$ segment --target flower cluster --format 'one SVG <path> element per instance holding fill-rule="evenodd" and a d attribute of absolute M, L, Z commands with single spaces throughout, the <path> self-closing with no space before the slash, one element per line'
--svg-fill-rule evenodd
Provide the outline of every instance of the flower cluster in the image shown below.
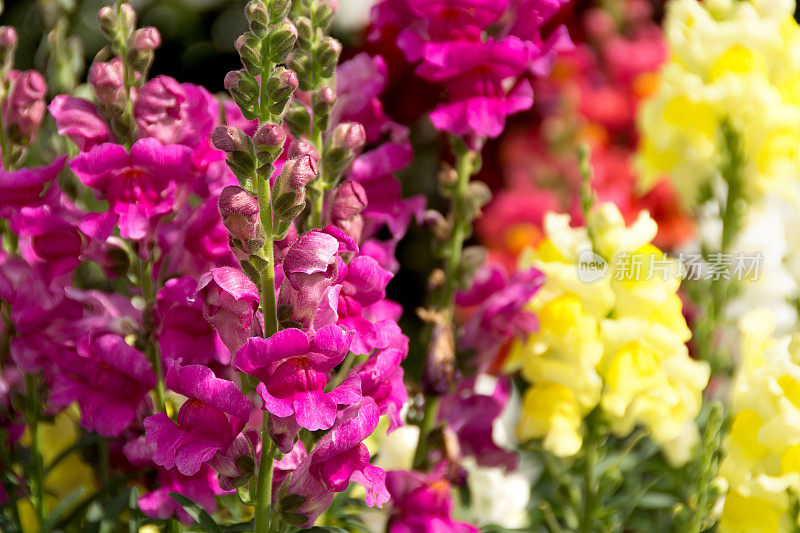
<path fill-rule="evenodd" d="M 728 486 L 721 517 L 720 530 L 725 532 L 744 531 L 790 531 L 797 523 L 797 511 L 793 504 L 800 490 L 800 447 L 794 421 L 798 415 L 797 393 L 800 388 L 800 369 L 796 336 L 774 337 L 775 321 L 768 309 L 754 310 L 740 320 L 741 361 L 730 392 L 731 413 L 732 419 L 724 445 L 725 451 L 720 469 L 720 476 Z"/>
<path fill-rule="evenodd" d="M 535 266 L 545 274 L 545 283 L 530 305 L 539 317 L 540 329 L 514 348 L 509 364 L 521 366 L 523 377 L 532 384 L 525 393 L 523 409 L 517 432 L 521 440 L 542 438 L 546 449 L 559 456 L 572 456 L 582 448 L 582 419 L 598 406 L 615 434 L 625 436 L 641 424 L 672 463 L 680 464 L 686 461 L 698 436 L 694 420 L 701 408 L 701 394 L 709 379 L 708 364 L 690 359 L 685 343 L 691 335 L 681 311 L 682 303 L 676 292 L 680 281 L 676 270 L 652 277 L 647 275 L 647 265 L 662 258 L 661 252 L 650 243 L 656 232 L 656 225 L 644 211 L 631 227 L 626 227 L 619 210 L 612 204 L 602 204 L 590 216 L 586 227 L 571 228 L 568 215 L 549 214 L 545 220 L 545 238 L 535 250 L 521 260 Z M 580 275 L 580 264 L 587 263 L 586 254 L 603 262 L 613 272 L 621 268 L 627 274 L 621 278 L 602 271 L 591 271 L 598 277 L 586 278 Z"/>
<path fill-rule="evenodd" d="M 418 63 L 415 74 L 428 81 L 442 85 L 447 90 L 448 100 L 437 106 L 429 115 L 436 129 L 457 135 L 477 138 L 496 137 L 504 130 L 506 116 L 529 109 L 533 103 L 533 89 L 529 79 L 533 75 L 543 75 L 549 72 L 557 53 L 572 47 L 566 28 L 561 26 L 545 38 L 542 34 L 542 27 L 561 7 L 563 0 L 507 0 L 491 3 L 478 0 L 464 3 L 447 0 L 424 2 L 413 0 L 384 0 L 373 8 L 372 16 L 375 36 L 388 27 L 399 30 L 396 43 L 409 62 Z"/>
<path fill-rule="evenodd" d="M 670 2 L 665 23 L 665 32 L 673 57 L 662 71 L 660 87 L 643 108 L 639 119 L 643 135 L 640 159 L 643 185 L 648 186 L 667 172 L 687 206 L 696 206 L 711 184 L 724 157 L 721 129 L 723 125 L 735 131 L 745 152 L 751 155 L 742 169 L 745 195 L 758 196 L 769 190 L 780 189 L 795 179 L 800 162 L 796 124 L 800 111 L 797 98 L 798 47 L 800 43 L 800 28 L 793 18 L 794 2 L 743 2 L 725 1 L 705 4 L 688 0 Z"/>

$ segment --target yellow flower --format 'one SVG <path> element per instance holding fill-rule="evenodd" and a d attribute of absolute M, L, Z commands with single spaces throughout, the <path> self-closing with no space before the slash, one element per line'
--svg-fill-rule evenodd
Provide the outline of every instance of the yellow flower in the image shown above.
<path fill-rule="evenodd" d="M 525 395 L 518 435 L 521 439 L 542 438 L 545 448 L 558 455 L 572 455 L 581 448 L 582 418 L 599 405 L 614 432 L 623 437 L 637 426 L 644 427 L 674 465 L 685 462 L 698 435 L 694 424 L 709 375 L 709 365 L 690 359 L 685 343 L 690 337 L 677 292 L 680 282 L 678 265 L 650 243 L 658 228 L 645 211 L 628 227 L 617 208 L 611 203 L 600 205 L 589 217 L 590 230 L 570 227 L 567 215 L 549 214 L 545 220 L 545 239 L 522 259 L 524 266 L 535 266 L 546 274 L 544 285 L 529 306 L 539 317 L 540 329 L 511 350 L 511 368 L 521 367 L 523 377 L 532 384 Z M 587 257 L 603 267 L 588 278 L 581 268 Z"/>
<path fill-rule="evenodd" d="M 770 311 L 764 309 L 751 312 L 740 320 L 739 326 L 741 353 L 741 361 L 732 386 L 730 399 L 732 422 L 724 442 L 724 454 L 719 473 L 731 489 L 725 499 L 720 528 L 722 532 L 767 531 L 791 531 L 798 518 L 792 511 L 792 500 L 800 496 L 800 355 L 800 337 L 774 337 L 775 321 Z"/>
<path fill-rule="evenodd" d="M 800 131 L 796 126 L 800 117 L 800 30 L 793 18 L 794 0 L 755 0 L 747 1 L 719 0 L 702 3 L 695 0 L 675 0 L 669 3 L 665 23 L 665 34 L 672 53 L 671 59 L 662 69 L 660 87 L 642 107 L 639 118 L 642 141 L 638 161 L 642 176 L 641 185 L 647 189 L 665 174 L 669 174 L 686 205 L 696 205 L 699 191 L 714 178 L 721 162 L 720 126 L 725 121 L 734 129 L 743 147 L 745 195 L 761 195 L 767 190 L 781 189 L 800 175 Z"/>

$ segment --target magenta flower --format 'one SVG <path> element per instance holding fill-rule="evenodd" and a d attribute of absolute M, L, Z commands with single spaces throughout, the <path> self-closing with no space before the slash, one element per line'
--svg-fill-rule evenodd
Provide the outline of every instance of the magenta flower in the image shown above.
<path fill-rule="evenodd" d="M 335 322 L 337 318 L 335 301 L 338 297 L 338 287 L 332 287 L 339 277 L 339 255 L 346 252 L 358 252 L 358 246 L 350 237 L 334 226 L 328 226 L 321 230 L 313 230 L 298 237 L 285 253 L 282 263 L 285 280 L 281 285 L 279 304 L 290 312 L 289 319 L 304 329 L 312 330 Z"/>
<path fill-rule="evenodd" d="M 167 469 L 176 468 L 182 475 L 190 476 L 195 474 L 218 453 L 224 453 L 244 427 L 249 417 L 251 404 L 233 382 L 216 377 L 210 368 L 200 365 L 189 365 L 181 367 L 175 362 L 167 372 L 166 385 L 172 390 L 189 398 L 181 407 L 174 423 L 166 413 L 160 412 L 144 420 L 146 443 L 155 445 L 154 463 Z"/>
<path fill-rule="evenodd" d="M 223 224 L 218 211 L 216 197 L 210 197 L 194 209 L 185 206 L 174 219 L 167 223 L 159 225 L 158 241 L 162 249 L 168 252 L 158 267 L 168 275 L 187 275 L 198 278 L 214 267 L 227 266 L 238 266 L 238 262 L 229 245 L 228 233 Z"/>
<path fill-rule="evenodd" d="M 540 288 L 544 280 L 542 273 L 534 268 L 524 271 L 515 272 L 509 279 L 499 265 L 486 266 L 479 272 L 471 289 L 456 295 L 456 304 L 467 307 L 478 305 L 477 309 L 465 325 L 461 345 L 464 348 L 476 349 L 480 358 L 486 359 L 494 355 L 502 345 L 515 338 L 522 338 L 535 331 L 539 327 L 536 315 L 524 308 Z"/>
<path fill-rule="evenodd" d="M 203 303 L 203 312 L 206 319 L 216 330 L 223 343 L 227 346 L 231 354 L 235 354 L 238 349 L 244 344 L 252 329 L 257 323 L 252 321 L 259 304 L 259 294 L 258 287 L 241 271 L 231 267 L 221 267 L 213 269 L 202 276 L 198 283 L 197 292 Z"/>
<path fill-rule="evenodd" d="M 351 481 L 361 484 L 367 489 L 366 505 L 380 507 L 390 499 L 385 485 L 386 473 L 381 469 L 369 464 L 369 450 L 362 442 L 376 429 L 379 416 L 377 406 L 370 398 L 365 398 L 359 406 L 354 405 L 341 415 L 339 424 L 321 438 L 312 452 L 305 457 L 293 473 L 286 488 L 286 496 L 298 495 L 305 498 L 299 506 L 286 507 L 284 502 L 291 501 L 291 498 L 278 503 L 280 511 L 304 516 L 307 520 L 302 527 L 311 527 L 316 519 L 331 503 L 335 493 L 345 491 Z"/>
<path fill-rule="evenodd" d="M 518 459 L 516 454 L 497 445 L 493 439 L 493 424 L 505 409 L 510 397 L 510 381 L 503 376 L 494 382 L 489 378 L 484 382 L 474 379 L 462 381 L 454 392 L 442 400 L 439 416 L 440 421 L 446 422 L 458 437 L 462 454 L 473 456 L 479 464 L 486 466 L 502 466 L 509 470 L 516 469 Z"/>
<path fill-rule="evenodd" d="M 236 364 L 238 369 L 259 379 L 257 390 L 264 403 L 264 408 L 276 417 L 285 418 L 293 415 L 298 425 L 312 431 L 331 428 L 336 420 L 337 405 L 350 405 L 359 401 L 361 397 L 360 379 L 353 373 L 331 392 L 325 392 L 329 372 L 342 362 L 347 354 L 353 335 L 334 325 L 321 327 L 312 337 L 299 329 L 291 328 L 280 331 L 268 338 L 251 337 L 237 353 Z"/>
<path fill-rule="evenodd" d="M 68 352 L 62 352 L 58 364 L 60 371 L 54 379 L 49 399 L 54 406 L 66 407 L 76 400 L 81 410 L 81 425 L 89 431 L 95 431 L 104 436 L 118 436 L 132 422 L 141 403 L 146 400 L 148 391 L 156 386 L 156 378 L 145 355 L 127 344 L 117 335 L 107 334 L 91 338 L 87 337 L 77 344 L 77 352 L 70 356 Z"/>
<path fill-rule="evenodd" d="M 143 137 L 152 137 L 166 144 L 183 144 L 189 146 L 195 146 L 209 137 L 216 121 L 218 106 L 212 95 L 202 87 L 187 83 L 181 84 L 171 77 L 161 75 L 149 80 L 138 93 L 133 109 L 134 117 Z"/>
<path fill-rule="evenodd" d="M 0 168 L 0 217 L 9 218 L 23 207 L 37 207 L 50 202 L 59 191 L 54 182 L 66 160 L 66 155 L 54 160 L 52 164 L 40 167 L 26 168 L 14 171 L 8 171 Z"/>
<path fill-rule="evenodd" d="M 399 413 L 408 398 L 408 394 L 403 380 L 404 372 L 401 363 L 407 358 L 409 339 L 401 333 L 399 326 L 393 320 L 385 320 L 376 324 L 385 338 L 382 343 L 385 347 L 379 349 L 373 352 L 367 360 L 355 369 L 361 380 L 363 396 L 372 398 L 376 403 L 379 409 L 380 415 L 388 415 L 390 432 L 403 424 Z"/>
<path fill-rule="evenodd" d="M 121 237 L 137 240 L 147 237 L 150 225 L 172 210 L 180 187 L 188 183 L 191 176 L 190 149 L 183 146 L 166 146 L 154 139 L 146 138 L 135 142 L 129 154 L 123 146 L 108 143 L 100 145 L 72 159 L 70 167 L 83 184 L 92 188 L 108 200 L 111 208 L 118 216 Z"/>
<path fill-rule="evenodd" d="M 479 529 L 466 523 L 454 521 L 452 517 L 452 501 L 450 483 L 438 472 L 428 474 L 404 471 L 393 471 L 386 474 L 386 486 L 392 498 L 392 517 L 389 522 L 389 533 L 479 533 Z"/>
<path fill-rule="evenodd" d="M 110 128 L 92 103 L 86 100 L 65 95 L 59 95 L 54 98 L 49 106 L 49 110 L 55 122 L 59 135 L 67 136 L 76 144 L 81 151 L 85 152 L 100 144 L 112 141 L 114 137 Z"/>
<path fill-rule="evenodd" d="M 224 493 L 219 486 L 215 472 L 209 466 L 204 466 L 199 472 L 191 476 L 182 475 L 176 470 L 158 470 L 158 479 L 157 488 L 140 496 L 138 502 L 140 508 L 145 515 L 151 518 L 165 520 L 174 516 L 188 526 L 196 521 L 185 511 L 183 507 L 170 496 L 170 492 L 176 492 L 185 496 L 198 504 L 209 513 L 215 512 L 217 507 L 215 496 Z"/>
<path fill-rule="evenodd" d="M 2 122 L 7 135 L 17 144 L 30 144 L 34 140 L 46 112 L 46 101 L 47 85 L 43 76 L 38 72 L 32 70 L 23 72 L 13 71 L 6 76 L 10 84 L 8 93 L 2 103 Z"/>
<path fill-rule="evenodd" d="M 354 180 L 347 180 L 334 190 L 329 200 L 327 217 L 331 225 L 336 226 L 358 243 L 361 239 L 364 225 L 362 211 L 368 206 L 368 200 L 366 192 L 363 186 Z"/>
<path fill-rule="evenodd" d="M 202 301 L 196 298 L 197 283 L 192 277 L 185 276 L 167 281 L 156 297 L 155 318 L 155 335 L 158 340 L 162 357 L 166 360 L 182 358 L 187 364 L 207 364 L 213 361 L 226 365 L 230 363 L 230 355 L 216 332 L 204 318 Z"/>
<path fill-rule="evenodd" d="M 376 303 L 385 298 L 385 289 L 393 274 L 380 266 L 376 260 L 371 257 L 362 255 L 357 257 L 348 265 L 342 265 L 341 282 L 337 312 L 339 317 L 337 324 L 343 328 L 352 331 L 354 335 L 350 350 L 357 354 L 368 354 L 375 348 L 381 346 L 380 332 L 375 324 L 362 316 L 362 309 Z"/>

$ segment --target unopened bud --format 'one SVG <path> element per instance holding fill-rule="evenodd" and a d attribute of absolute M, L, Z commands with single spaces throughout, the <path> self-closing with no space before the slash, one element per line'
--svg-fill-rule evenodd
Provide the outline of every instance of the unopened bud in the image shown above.
<path fill-rule="evenodd" d="M 44 77 L 36 71 L 25 71 L 18 75 L 11 84 L 8 95 L 2 109 L 3 124 L 9 137 L 15 144 L 26 145 L 31 143 L 35 137 L 46 111 L 45 96 L 47 92 L 47 87 Z"/>
<path fill-rule="evenodd" d="M 363 220 L 361 213 L 366 208 L 368 201 L 365 189 L 360 183 L 348 179 L 335 189 L 329 203 L 328 218 L 330 223 L 338 227 L 356 241 L 360 240 L 363 229 Z"/>
<path fill-rule="evenodd" d="M 245 13 L 249 26 L 250 31 L 260 38 L 264 38 L 269 26 L 269 15 L 267 7 L 263 0 L 251 0 L 246 6 Z"/>
<path fill-rule="evenodd" d="M 339 124 L 334 130 L 331 137 L 331 142 L 334 147 L 340 147 L 352 151 L 358 150 L 363 147 L 366 141 L 366 135 L 365 130 L 362 124 L 355 122 Z"/>
<path fill-rule="evenodd" d="M 267 81 L 267 92 L 270 100 L 269 111 L 274 116 L 279 116 L 283 114 L 292 95 L 298 87 L 298 79 L 294 72 L 283 67 L 277 67 L 270 76 Z"/>
<path fill-rule="evenodd" d="M 428 395 L 441 396 L 448 394 L 455 380 L 455 342 L 452 327 L 448 322 L 444 321 L 440 323 L 435 323 L 431 334 L 422 381 L 424 390 Z"/>
<path fill-rule="evenodd" d="M 302 48 L 308 49 L 312 43 L 314 38 L 314 32 L 311 20 L 303 15 L 295 19 L 294 23 L 298 33 L 298 40 Z"/>
<path fill-rule="evenodd" d="M 115 9 L 110 6 L 104 6 L 98 11 L 97 16 L 99 27 L 104 36 L 109 39 L 113 39 L 115 36 L 115 31 L 117 23 L 117 18 Z"/>
<path fill-rule="evenodd" d="M 270 23 L 275 24 L 286 18 L 288 14 L 292 4 L 291 0 L 269 0 L 269 5 Z"/>
<path fill-rule="evenodd" d="M 287 155 L 288 159 L 295 159 L 307 154 L 311 156 L 318 163 L 320 159 L 320 156 L 315 146 L 310 141 L 304 140 L 297 140 L 292 142 Z"/>
<path fill-rule="evenodd" d="M 159 31 L 154 27 L 144 27 L 135 31 L 132 38 L 133 47 L 140 51 L 153 51 L 157 49 L 161 46 L 161 36 Z"/>
<path fill-rule="evenodd" d="M 17 45 L 18 39 L 16 30 L 10 26 L 0 26 L 0 61 L 5 62 L 5 58 L 12 57 Z"/>
<path fill-rule="evenodd" d="M 284 165 L 273 187 L 272 193 L 274 201 L 274 211 L 284 220 L 290 220 L 296 217 L 301 212 L 305 205 L 305 189 L 308 183 L 316 179 L 318 174 L 316 161 L 309 155 L 305 155 L 299 158 L 287 161 Z"/>
<path fill-rule="evenodd" d="M 287 138 L 286 130 L 281 126 L 271 123 L 263 123 L 256 132 L 253 138 L 256 148 L 256 154 L 260 162 L 270 164 L 274 162 L 281 153 Z"/>
<path fill-rule="evenodd" d="M 297 75 L 300 89 L 304 91 L 310 91 L 314 89 L 315 83 L 312 74 L 314 63 L 309 53 L 302 49 L 295 49 L 289 58 L 288 65 Z"/>
<path fill-rule="evenodd" d="M 328 28 L 338 7 L 338 3 L 334 0 L 317 0 L 314 10 L 314 16 L 318 26 L 324 29 Z"/>
<path fill-rule="evenodd" d="M 135 11 L 129 3 L 124 3 L 119 6 L 119 23 L 125 35 L 127 36 L 131 35 L 136 26 L 137 17 Z"/>
<path fill-rule="evenodd" d="M 258 198 L 250 195 L 244 188 L 236 186 L 227 186 L 222 190 L 218 202 L 218 207 L 223 223 L 230 235 L 246 254 L 256 253 L 263 247 L 265 240 L 265 234 L 260 222 Z"/>
<path fill-rule="evenodd" d="M 321 73 L 323 77 L 328 78 L 333 76 L 342 50 L 342 45 L 337 40 L 330 37 L 326 37 L 317 51 L 317 55 L 318 61 L 321 66 Z"/>
<path fill-rule="evenodd" d="M 235 174 L 241 183 L 246 183 L 252 176 L 256 169 L 255 151 L 252 139 L 238 128 L 227 126 L 219 126 L 212 132 L 212 142 L 215 147 L 228 153 L 227 163 L 232 172 Z"/>
<path fill-rule="evenodd" d="M 293 48 L 298 37 L 298 31 L 294 24 L 288 19 L 284 20 L 272 27 L 270 32 L 269 41 L 269 45 L 270 61 L 277 64 L 284 62 Z"/>
<path fill-rule="evenodd" d="M 261 61 L 261 42 L 254 33 L 247 32 L 238 37 L 235 43 L 235 47 L 239 54 L 242 63 L 250 74 L 255 76 L 260 74 L 262 70 Z"/>
<path fill-rule="evenodd" d="M 241 106 L 249 106 L 254 104 L 258 99 L 259 87 L 258 83 L 253 76 L 244 70 L 228 72 L 224 79 L 224 85 L 236 102 Z"/>
<path fill-rule="evenodd" d="M 88 80 L 99 102 L 106 106 L 110 106 L 121 101 L 124 95 L 123 68 L 122 62 L 120 58 L 115 58 L 108 62 L 94 62 L 90 68 Z"/>
<path fill-rule="evenodd" d="M 306 107 L 301 103 L 296 101 L 292 101 L 287 112 L 284 117 L 284 122 L 289 129 L 290 133 L 296 138 L 309 133 L 311 129 L 311 117 Z"/>
<path fill-rule="evenodd" d="M 316 126 L 322 131 L 328 130 L 328 119 L 332 108 L 336 100 L 336 94 L 333 88 L 325 86 L 318 89 L 312 93 L 311 100 L 311 107 L 314 121 Z"/>

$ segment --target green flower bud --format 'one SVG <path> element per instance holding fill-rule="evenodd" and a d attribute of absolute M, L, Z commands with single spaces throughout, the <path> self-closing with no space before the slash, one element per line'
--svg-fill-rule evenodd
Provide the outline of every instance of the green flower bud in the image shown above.
<path fill-rule="evenodd" d="M 262 70 L 261 59 L 261 42 L 255 33 L 247 32 L 238 37 L 235 43 L 235 47 L 239 54 L 242 63 L 249 73 L 255 76 L 260 75 Z"/>
<path fill-rule="evenodd" d="M 310 19 L 304 16 L 300 16 L 295 19 L 294 23 L 298 32 L 298 40 L 302 48 L 306 49 L 310 48 L 314 38 L 314 30 Z"/>
<path fill-rule="evenodd" d="M 279 64 L 284 62 L 293 48 L 298 37 L 298 30 L 289 19 L 286 19 L 271 28 L 269 39 L 269 51 L 270 55 L 269 59 L 274 63 Z"/>
<path fill-rule="evenodd" d="M 101 33 L 108 39 L 112 39 L 115 37 L 115 33 L 117 22 L 117 17 L 115 9 L 109 6 L 104 6 L 97 12 L 97 19 Z"/>
<path fill-rule="evenodd" d="M 291 134 L 295 137 L 299 137 L 308 134 L 311 128 L 311 117 L 306 107 L 302 104 L 298 102 L 292 102 L 287 112 L 284 116 L 284 124 L 288 127 Z"/>
<path fill-rule="evenodd" d="M 321 66 L 321 72 L 322 76 L 328 78 L 332 77 L 339 60 L 342 49 L 341 43 L 331 37 L 325 37 L 316 53 L 318 61 Z"/>
<path fill-rule="evenodd" d="M 224 82 L 225 87 L 237 103 L 241 106 L 240 102 L 247 106 L 251 106 L 257 103 L 259 94 L 259 86 L 254 76 L 250 74 L 245 70 L 230 71 L 225 77 Z"/>
<path fill-rule="evenodd" d="M 245 14 L 249 24 L 249 28 L 251 32 L 260 38 L 266 37 L 269 27 L 269 14 L 267 6 L 262 0 L 252 0 L 246 5 Z"/>
<path fill-rule="evenodd" d="M 325 29 L 329 27 L 333 19 L 335 12 L 336 4 L 328 0 L 318 0 L 312 9 L 314 14 L 314 17 L 317 23 L 318 27 Z"/>
<path fill-rule="evenodd" d="M 277 67 L 266 81 L 266 88 L 270 103 L 268 109 L 273 116 L 279 116 L 283 115 L 294 91 L 298 88 L 298 78 L 294 72 L 283 67 Z"/>
<path fill-rule="evenodd" d="M 269 0 L 269 6 L 270 24 L 276 24 L 287 17 L 292 4 L 291 0 Z"/>

